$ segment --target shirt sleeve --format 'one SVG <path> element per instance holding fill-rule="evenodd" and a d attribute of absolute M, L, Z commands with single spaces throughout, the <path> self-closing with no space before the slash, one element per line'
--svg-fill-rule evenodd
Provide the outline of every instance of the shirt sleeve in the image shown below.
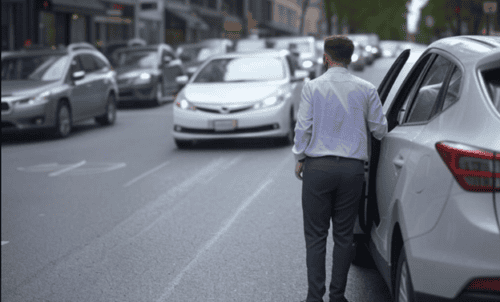
<path fill-rule="evenodd" d="M 375 88 L 373 87 L 370 92 L 369 97 L 369 104 L 367 121 L 368 125 L 368 128 L 373 135 L 376 139 L 380 140 L 387 134 L 388 128 L 386 116 L 385 116 L 379 96 Z"/>
<path fill-rule="evenodd" d="M 301 99 L 297 116 L 297 120 L 295 128 L 294 147 L 293 145 L 292 151 L 297 161 L 302 160 L 306 158 L 305 151 L 308 146 L 312 136 L 313 114 L 313 106 L 312 95 L 310 91 L 309 83 L 306 83 L 303 88 L 301 95 Z"/>

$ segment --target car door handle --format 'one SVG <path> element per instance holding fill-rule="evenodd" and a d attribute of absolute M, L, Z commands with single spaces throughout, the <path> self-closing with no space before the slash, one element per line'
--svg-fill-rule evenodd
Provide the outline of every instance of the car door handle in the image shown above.
<path fill-rule="evenodd" d="M 394 165 L 399 169 L 401 169 L 403 167 L 404 163 L 404 159 L 400 154 L 398 157 L 393 160 Z"/>

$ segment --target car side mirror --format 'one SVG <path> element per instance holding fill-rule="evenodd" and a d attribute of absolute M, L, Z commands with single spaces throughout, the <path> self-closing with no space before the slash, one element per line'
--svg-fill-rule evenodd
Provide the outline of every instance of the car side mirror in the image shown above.
<path fill-rule="evenodd" d="M 305 70 L 295 70 L 294 76 L 292 77 L 291 81 L 293 82 L 297 82 L 302 81 L 308 77 L 309 76 L 309 72 Z"/>
<path fill-rule="evenodd" d="M 74 72 L 71 76 L 71 80 L 73 81 L 77 81 L 83 79 L 85 76 L 85 71 L 81 70 L 79 71 Z"/>
<path fill-rule="evenodd" d="M 182 76 L 177 76 L 175 80 L 177 84 L 182 85 L 182 86 L 186 85 L 189 79 L 190 78 L 186 75 L 180 75 Z"/>
<path fill-rule="evenodd" d="M 164 57 L 163 58 L 162 63 L 166 65 L 172 61 L 172 58 L 170 56 L 166 56 Z"/>

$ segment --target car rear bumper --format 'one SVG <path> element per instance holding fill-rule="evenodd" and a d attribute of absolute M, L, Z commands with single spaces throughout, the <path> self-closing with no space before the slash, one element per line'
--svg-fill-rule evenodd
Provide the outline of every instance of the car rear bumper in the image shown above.
<path fill-rule="evenodd" d="M 410 239 L 405 243 L 409 267 L 415 292 L 445 299 L 459 299 L 472 281 L 478 278 L 500 278 L 500 231 L 496 220 L 493 202 L 492 193 L 485 193 L 465 192 L 455 183 L 443 212 L 436 226 L 429 233 Z M 490 301 L 486 292 L 477 292 L 466 294 L 468 295 L 485 293 L 486 301 Z M 493 292 L 500 296 L 500 289 Z"/>
<path fill-rule="evenodd" d="M 236 138 L 273 137 L 284 137 L 289 131 L 289 113 L 286 112 L 287 108 L 283 102 L 282 104 L 269 108 L 257 110 L 247 110 L 239 113 L 229 114 L 220 114 L 197 111 L 183 110 L 174 105 L 174 124 L 173 135 L 175 139 L 198 140 L 227 139 Z M 236 120 L 236 128 L 228 131 L 215 131 L 214 122 L 221 120 Z"/>
<path fill-rule="evenodd" d="M 415 294 L 415 298 L 417 302 L 472 302 L 470 301 L 479 302 L 496 302 L 500 301 L 500 294 L 481 293 L 473 292 L 464 292 L 457 297 L 452 299 L 440 297 L 423 293 L 417 292 Z"/>

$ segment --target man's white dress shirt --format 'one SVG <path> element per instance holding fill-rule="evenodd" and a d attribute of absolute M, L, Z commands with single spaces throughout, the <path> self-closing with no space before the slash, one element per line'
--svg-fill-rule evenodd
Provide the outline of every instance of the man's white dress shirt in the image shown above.
<path fill-rule="evenodd" d="M 323 75 L 306 83 L 303 88 L 295 129 L 294 145 L 292 150 L 297 161 L 307 157 L 316 157 L 332 155 L 363 160 L 368 160 L 368 153 L 369 131 L 375 138 L 380 140 L 387 132 L 387 120 L 383 112 L 381 103 L 375 86 L 369 82 L 350 74 L 346 68 L 340 67 L 330 67 Z"/>

